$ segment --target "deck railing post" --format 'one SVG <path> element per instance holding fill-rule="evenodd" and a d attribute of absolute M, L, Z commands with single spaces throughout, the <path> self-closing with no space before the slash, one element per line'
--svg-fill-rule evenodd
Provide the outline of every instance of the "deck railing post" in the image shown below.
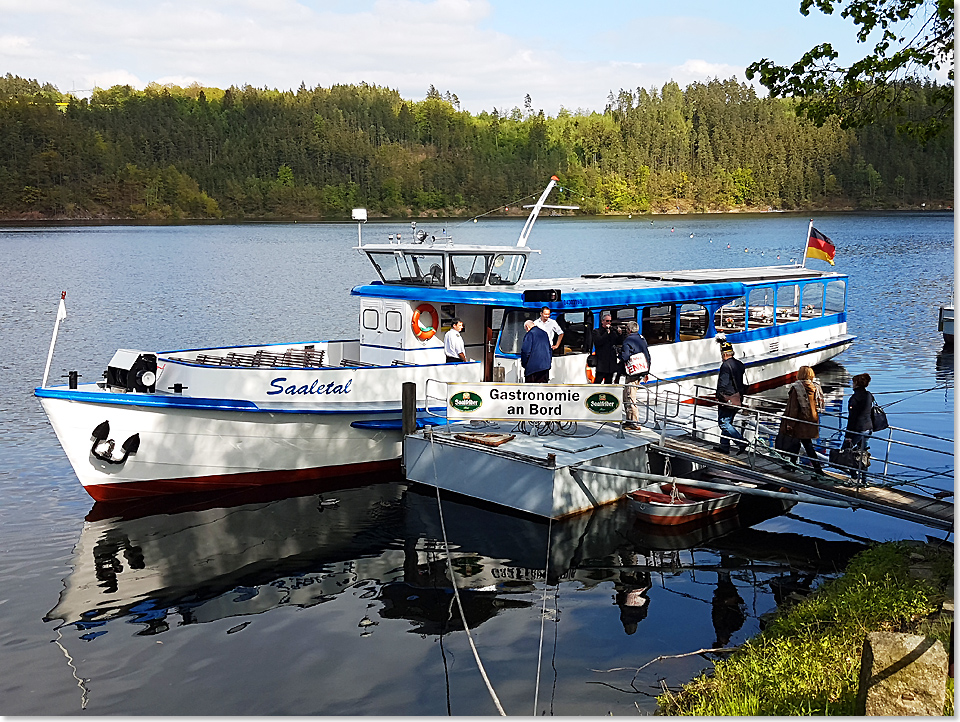
<path fill-rule="evenodd" d="M 884 473 L 883 471 L 884 480 L 886 480 L 888 469 L 888 465 L 890 452 L 892 444 L 892 433 L 893 429 L 891 427 L 888 431 L 888 436 L 885 453 L 884 466 Z"/>

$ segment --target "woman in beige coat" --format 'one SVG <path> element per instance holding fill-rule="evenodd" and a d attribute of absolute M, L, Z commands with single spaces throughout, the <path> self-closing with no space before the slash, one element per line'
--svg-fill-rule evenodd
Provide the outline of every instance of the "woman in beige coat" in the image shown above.
<path fill-rule="evenodd" d="M 788 401 L 784 417 L 780 425 L 779 433 L 800 440 L 804 450 L 817 474 L 824 474 L 823 469 L 811 441 L 819 436 L 819 413 L 825 408 L 824 395 L 812 368 L 808 366 L 801 366 L 795 382 L 790 385 Z"/>

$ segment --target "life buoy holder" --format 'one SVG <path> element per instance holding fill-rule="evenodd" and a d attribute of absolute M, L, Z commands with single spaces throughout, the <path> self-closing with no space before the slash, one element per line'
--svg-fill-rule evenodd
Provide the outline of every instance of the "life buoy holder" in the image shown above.
<path fill-rule="evenodd" d="M 440 318 L 438 312 L 432 304 L 424 303 L 417 307 L 413 314 L 412 321 L 412 330 L 418 340 L 423 341 L 431 340 L 436 334 L 436 327 L 439 323 Z M 420 323 L 421 314 L 430 313 L 432 325 L 424 328 Z"/>

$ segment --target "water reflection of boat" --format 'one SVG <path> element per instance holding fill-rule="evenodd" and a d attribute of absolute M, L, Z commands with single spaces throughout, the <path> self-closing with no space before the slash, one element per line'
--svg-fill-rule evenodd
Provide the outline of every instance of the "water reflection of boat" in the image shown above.
<path fill-rule="evenodd" d="M 658 568 L 655 550 L 712 547 L 736 534 L 741 522 L 737 516 L 685 529 L 683 535 L 641 529 L 628 503 L 611 504 L 566 520 L 550 522 L 447 499 L 439 505 L 436 496 L 399 483 L 368 484 L 357 478 L 351 488 L 296 488 L 291 497 L 269 498 L 264 490 L 201 499 L 194 497 L 151 514 L 146 505 L 95 505 L 83 526 L 59 602 L 44 618 L 75 626 L 81 638 L 91 640 L 116 628 L 117 619 L 140 625 L 139 635 L 166 633 L 173 627 L 261 613 L 288 606 L 308 607 L 333 601 L 346 593 L 368 600 L 369 616 L 413 621 L 412 632 L 438 634 L 464 628 L 459 612 L 451 613 L 454 587 L 461 597 L 467 626 L 473 628 L 501 614 L 535 605 L 542 586 L 572 583 L 585 590 L 609 584 L 625 631 L 631 634 L 649 613 L 650 571 Z M 768 537 L 753 539 L 754 545 L 771 546 Z M 736 552 L 749 559 L 749 549 Z"/>
<path fill-rule="evenodd" d="M 118 504 L 106 509 L 93 506 L 75 548 L 73 572 L 65 580 L 59 603 L 46 615 L 47 620 L 59 619 L 97 636 L 110 620 L 129 617 L 148 625 L 142 633 L 165 631 L 169 614 L 178 614 L 181 625 L 261 612 L 283 605 L 310 606 L 325 601 L 364 578 L 385 579 L 402 559 L 383 551 L 402 523 L 402 486 L 390 483 L 281 498 L 247 501 L 241 497 L 203 502 L 186 511 L 145 515 L 139 505 L 124 511 Z"/>

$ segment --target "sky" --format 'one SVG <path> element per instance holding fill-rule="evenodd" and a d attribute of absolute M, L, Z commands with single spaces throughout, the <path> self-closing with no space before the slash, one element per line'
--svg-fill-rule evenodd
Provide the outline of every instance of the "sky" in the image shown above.
<path fill-rule="evenodd" d="M 364 82 L 397 90 L 404 99 L 422 100 L 431 86 L 456 94 L 462 109 L 475 113 L 521 107 L 529 93 L 533 108 L 554 116 L 562 108 L 602 111 L 611 92 L 657 87 L 673 79 L 683 87 L 693 82 L 732 78 L 746 83 L 745 66 L 764 57 L 788 65 L 820 42 L 833 42 L 844 66 L 862 57 L 873 45 L 857 44 L 853 22 L 813 10 L 805 18 L 799 11 L 800 0 L 588 0 L 157 0 L 0 0 L 0 72 L 51 83 L 62 91 L 87 96 L 92 88 L 126 84 L 142 89 L 148 83 L 226 87 L 249 85 L 283 90 Z"/>

